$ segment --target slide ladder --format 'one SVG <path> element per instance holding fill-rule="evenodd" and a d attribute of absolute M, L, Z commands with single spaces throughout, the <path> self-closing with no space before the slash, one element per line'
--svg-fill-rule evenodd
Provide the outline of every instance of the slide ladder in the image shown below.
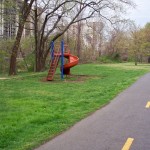
<path fill-rule="evenodd" d="M 56 73 L 56 68 L 57 68 L 60 56 L 60 52 L 56 52 L 58 53 L 54 53 L 54 55 L 50 63 L 50 67 L 47 78 L 48 81 L 52 81 L 54 77 L 55 71 Z"/>

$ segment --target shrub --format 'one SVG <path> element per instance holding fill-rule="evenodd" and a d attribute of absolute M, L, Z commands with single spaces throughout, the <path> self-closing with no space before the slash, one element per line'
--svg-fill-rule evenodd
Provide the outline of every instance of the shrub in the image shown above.
<path fill-rule="evenodd" d="M 101 63 L 116 63 L 121 62 L 120 56 L 117 54 L 113 54 L 112 56 L 108 56 L 108 55 L 101 56 L 98 58 L 97 59 L 98 62 Z"/>

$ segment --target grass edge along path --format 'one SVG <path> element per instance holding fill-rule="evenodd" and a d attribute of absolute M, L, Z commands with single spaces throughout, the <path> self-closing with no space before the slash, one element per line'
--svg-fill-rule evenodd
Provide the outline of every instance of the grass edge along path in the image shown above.
<path fill-rule="evenodd" d="M 60 81 L 59 76 L 55 78 L 55 81 L 51 82 L 42 82 L 41 79 L 45 77 L 46 73 L 39 74 L 38 76 L 28 76 L 24 75 L 20 78 L 9 80 L 0 80 L 0 122 L 0 150 L 27 150 L 32 149 L 66 130 L 72 126 L 77 122 L 84 118 L 93 112 L 107 104 L 118 94 L 129 86 L 134 82 L 141 76 L 149 71 L 149 65 L 142 65 L 137 67 L 131 64 L 104 65 L 94 64 L 85 64 L 73 68 L 72 72 L 75 76 L 68 78 L 64 81 Z M 79 81 L 80 76 L 80 75 L 87 77 Z"/>

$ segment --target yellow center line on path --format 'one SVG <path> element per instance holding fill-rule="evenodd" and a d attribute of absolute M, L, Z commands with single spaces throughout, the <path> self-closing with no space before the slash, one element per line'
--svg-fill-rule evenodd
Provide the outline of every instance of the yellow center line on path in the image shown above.
<path fill-rule="evenodd" d="M 147 108 L 150 108 L 150 101 L 148 102 L 147 103 L 145 107 Z"/>
<path fill-rule="evenodd" d="M 133 138 L 128 138 L 123 148 L 121 149 L 124 150 L 129 150 L 134 140 Z"/>

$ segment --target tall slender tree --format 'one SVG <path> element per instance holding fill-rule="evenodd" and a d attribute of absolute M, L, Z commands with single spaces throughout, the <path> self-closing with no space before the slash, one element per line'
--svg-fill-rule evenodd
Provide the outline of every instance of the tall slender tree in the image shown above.
<path fill-rule="evenodd" d="M 19 24 L 17 33 L 16 38 L 14 44 L 12 48 L 11 56 L 10 60 L 9 75 L 16 75 L 16 61 L 17 55 L 19 48 L 22 35 L 25 23 L 30 12 L 33 4 L 34 0 L 24 0 L 23 2 L 19 3 L 18 8 L 19 6 L 20 11 L 19 18 Z"/>

